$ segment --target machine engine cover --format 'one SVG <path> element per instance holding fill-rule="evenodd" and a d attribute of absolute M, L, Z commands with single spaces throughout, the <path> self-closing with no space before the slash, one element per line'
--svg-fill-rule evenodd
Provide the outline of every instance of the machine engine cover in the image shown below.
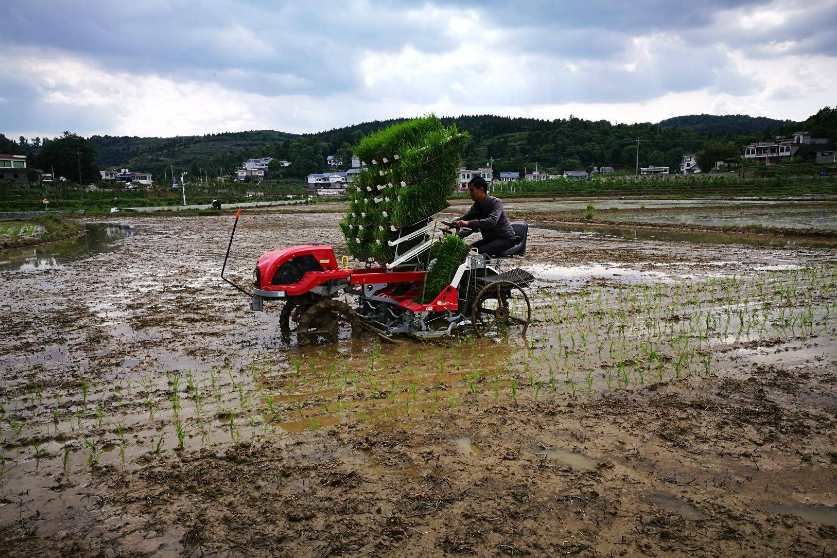
<path fill-rule="evenodd" d="M 332 247 L 325 245 L 304 245 L 289 247 L 269 252 L 261 256 L 257 263 L 259 283 L 256 288 L 263 291 L 287 291 L 288 296 L 301 294 L 316 286 L 332 279 L 338 279 L 347 277 L 352 273 L 348 270 L 340 270 Z"/>

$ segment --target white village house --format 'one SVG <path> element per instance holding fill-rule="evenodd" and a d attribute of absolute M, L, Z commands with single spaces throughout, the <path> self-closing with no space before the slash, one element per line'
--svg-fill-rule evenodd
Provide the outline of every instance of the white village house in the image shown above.
<path fill-rule="evenodd" d="M 28 172 L 26 159 L 26 155 L 6 154 L 0 154 L 0 180 L 10 180 L 21 185 L 28 183 Z"/>
<path fill-rule="evenodd" d="M 243 181 L 247 178 L 259 182 L 263 180 L 267 171 L 269 163 L 274 159 L 270 157 L 262 157 L 264 158 L 249 159 L 242 164 L 242 167 L 236 170 L 236 181 Z M 284 163 L 284 161 L 280 161 L 280 163 Z"/>
<path fill-rule="evenodd" d="M 599 174 L 602 175 L 614 173 L 616 172 L 614 167 L 610 166 L 601 166 L 594 168 L 591 174 L 595 175 Z"/>
<path fill-rule="evenodd" d="M 568 180 L 575 181 L 584 181 L 589 180 L 589 174 L 585 171 L 564 171 L 563 178 Z"/>
<path fill-rule="evenodd" d="M 100 171 L 101 180 L 123 182 L 128 185 L 129 189 L 132 186 L 151 186 L 153 183 L 151 173 L 132 172 L 127 169 L 116 170 L 110 169 L 108 170 Z"/>
<path fill-rule="evenodd" d="M 243 168 L 250 170 L 260 169 L 266 171 L 268 168 L 269 163 L 273 160 L 271 157 L 266 157 L 262 158 L 254 159 L 249 159 L 243 163 Z"/>
<path fill-rule="evenodd" d="M 808 131 L 796 132 L 791 137 L 777 136 L 774 141 L 759 142 L 746 145 L 743 149 L 743 155 L 746 160 L 750 160 L 756 163 L 768 165 L 776 165 L 798 156 L 816 163 L 827 163 L 835 161 L 834 147 L 824 138 L 815 138 Z"/>
<path fill-rule="evenodd" d="M 241 168 L 236 170 L 236 181 L 243 181 L 247 178 L 260 182 L 264 179 L 265 173 L 264 169 L 253 169 Z"/>
<path fill-rule="evenodd" d="M 542 173 L 537 170 L 530 173 L 525 173 L 525 180 L 532 181 L 544 181 L 549 179 L 551 177 L 546 173 Z"/>
<path fill-rule="evenodd" d="M 701 172 L 701 171 L 697 164 L 694 154 L 683 154 L 680 165 L 680 173 L 684 175 L 691 174 L 697 174 Z"/>
<path fill-rule="evenodd" d="M 640 167 L 640 175 L 669 175 L 669 167 L 657 166 L 650 166 L 648 167 Z"/>
<path fill-rule="evenodd" d="M 458 184 L 460 189 L 467 189 L 469 183 L 472 178 L 481 177 L 486 180 L 486 181 L 490 187 L 493 180 L 493 169 L 490 167 L 485 167 L 474 170 L 471 170 L 463 167 L 458 170 Z"/>
<path fill-rule="evenodd" d="M 525 174 L 525 180 L 532 181 L 543 181 L 551 179 L 559 178 L 561 175 L 553 175 L 546 173 L 539 172 L 537 164 L 534 172 L 529 173 L 524 170 Z"/>

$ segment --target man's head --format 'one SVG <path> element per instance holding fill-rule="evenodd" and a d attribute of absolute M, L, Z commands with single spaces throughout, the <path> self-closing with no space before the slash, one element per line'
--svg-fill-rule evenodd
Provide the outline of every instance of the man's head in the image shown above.
<path fill-rule="evenodd" d="M 471 199 L 476 202 L 481 202 L 486 198 L 488 186 L 484 178 L 478 176 L 471 179 L 468 184 L 469 194 Z"/>

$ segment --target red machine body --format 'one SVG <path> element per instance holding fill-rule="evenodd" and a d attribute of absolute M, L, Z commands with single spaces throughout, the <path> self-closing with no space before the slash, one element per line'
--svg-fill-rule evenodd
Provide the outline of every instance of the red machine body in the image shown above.
<path fill-rule="evenodd" d="M 305 245 L 289 247 L 269 252 L 260 257 L 256 265 L 255 287 L 260 290 L 270 292 L 285 291 L 285 297 L 301 296 L 318 286 L 331 281 L 349 278 L 352 270 L 340 270 L 333 249 L 328 245 Z"/>
<path fill-rule="evenodd" d="M 253 286 L 264 295 L 281 294 L 280 298 L 290 299 L 303 296 L 318 287 L 341 283 L 350 286 L 387 285 L 376 292 L 376 296 L 390 298 L 403 308 L 413 312 L 458 310 L 457 290 L 449 285 L 434 300 L 427 304 L 413 302 L 422 295 L 422 287 L 426 271 L 391 271 L 384 268 L 340 269 L 332 247 L 325 245 L 301 245 L 275 250 L 262 255 L 257 262 Z M 409 290 L 396 294 L 398 287 L 405 283 L 413 284 Z"/>

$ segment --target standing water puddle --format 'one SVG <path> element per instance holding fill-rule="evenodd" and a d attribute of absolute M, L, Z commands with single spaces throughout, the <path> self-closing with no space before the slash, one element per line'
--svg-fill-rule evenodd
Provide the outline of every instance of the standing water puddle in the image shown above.
<path fill-rule="evenodd" d="M 669 512 L 678 514 L 687 520 L 697 520 L 702 519 L 706 516 L 698 508 L 669 495 L 658 493 L 651 493 L 643 496 L 643 499 L 653 504 L 659 508 Z"/>
<path fill-rule="evenodd" d="M 796 238 L 790 239 L 779 236 L 758 234 L 759 230 L 754 230 L 752 234 L 729 234 L 721 232 L 708 232 L 673 230 L 643 229 L 628 227 L 597 227 L 573 225 L 550 225 L 542 228 L 553 230 L 580 234 L 593 239 L 603 239 L 653 240 L 663 242 L 684 242 L 700 244 L 740 244 L 752 246 L 764 246 L 788 248 L 834 246 L 837 241 L 830 239 L 804 238 Z M 804 229 L 799 232 L 804 233 Z"/>
<path fill-rule="evenodd" d="M 479 455 L 483 453 L 481 449 L 473 443 L 469 437 L 461 437 L 453 440 L 454 443 L 458 451 L 463 455 Z"/>
<path fill-rule="evenodd" d="M 651 213 L 642 213 L 620 212 L 614 219 L 658 224 L 683 224 L 713 226 L 757 227 L 765 223 L 769 226 L 802 230 L 811 228 L 820 229 L 835 229 L 834 211 L 832 203 L 822 207 L 813 208 L 801 207 L 780 208 L 774 207 L 744 207 L 720 209 L 716 208 L 691 208 L 687 211 L 662 211 Z M 604 219 L 612 218 L 608 215 Z"/>
<path fill-rule="evenodd" d="M 788 514 L 797 516 L 806 521 L 831 526 L 837 527 L 837 507 L 823 506 L 795 505 L 772 504 L 765 506 L 765 510 L 782 515 Z"/>
<path fill-rule="evenodd" d="M 545 448 L 538 446 L 535 450 L 536 455 L 557 461 L 572 468 L 575 471 L 586 471 L 593 470 L 598 466 L 596 461 L 582 454 L 554 448 Z"/>
<path fill-rule="evenodd" d="M 95 223 L 85 225 L 85 235 L 74 239 L 6 253 L 0 256 L 0 271 L 32 271 L 63 268 L 66 263 L 83 257 L 112 251 L 114 243 L 118 240 L 127 236 L 133 236 L 137 232 L 135 228 L 123 225 Z"/>
<path fill-rule="evenodd" d="M 609 279 L 632 285 L 637 285 L 655 283 L 670 283 L 674 281 L 665 273 L 653 271 L 642 271 L 626 268 L 615 264 L 603 265 L 590 265 L 566 267 L 544 264 L 537 264 L 524 267 L 534 275 L 538 281 L 559 281 L 567 284 L 571 287 L 578 287 L 582 286 L 592 279 Z"/>

